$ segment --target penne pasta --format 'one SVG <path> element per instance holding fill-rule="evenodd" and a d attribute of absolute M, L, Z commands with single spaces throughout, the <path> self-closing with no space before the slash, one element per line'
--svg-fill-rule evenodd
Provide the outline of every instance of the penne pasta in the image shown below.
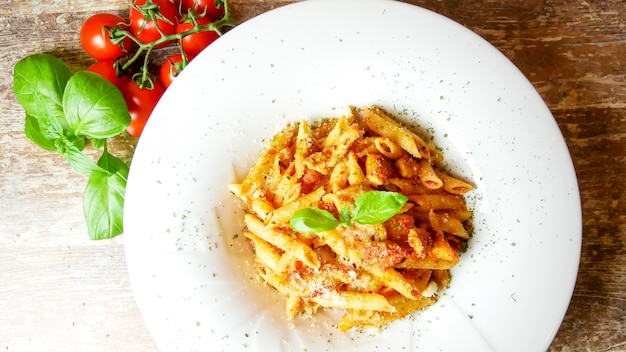
<path fill-rule="evenodd" d="M 377 311 L 392 312 L 396 309 L 388 302 L 386 298 L 379 294 L 375 293 L 342 292 L 331 292 L 329 293 L 320 295 L 312 298 L 313 301 L 324 307 L 328 307 L 346 309 L 361 309 Z"/>
<path fill-rule="evenodd" d="M 461 238 L 468 239 L 469 235 L 467 231 L 464 227 L 462 221 L 446 213 L 440 214 L 436 213 L 431 209 L 429 212 L 429 222 L 433 228 L 437 228 L 446 233 L 448 233 Z"/>
<path fill-rule="evenodd" d="M 266 241 L 265 241 L 252 233 L 247 231 L 243 234 L 252 241 L 254 246 L 256 260 L 260 261 L 263 266 L 267 267 L 273 271 L 277 271 L 279 267 L 279 263 L 281 258 L 281 255 L 277 249 Z"/>
<path fill-rule="evenodd" d="M 397 144 L 391 140 L 385 137 L 378 137 L 374 139 L 374 144 L 377 150 L 388 159 L 392 159 L 394 160 L 399 158 L 403 155 L 403 151 L 401 147 Z"/>
<path fill-rule="evenodd" d="M 439 176 L 443 182 L 443 187 L 448 193 L 460 195 L 468 192 L 474 189 L 474 186 L 468 183 L 443 173 L 438 173 Z"/>
<path fill-rule="evenodd" d="M 357 158 L 355 153 L 350 153 L 347 157 L 346 164 L 348 171 L 348 183 L 351 185 L 363 185 L 367 183 L 367 179 L 363 171 L 360 166 Z"/>
<path fill-rule="evenodd" d="M 401 273 L 392 268 L 384 270 L 382 268 L 375 266 L 370 266 L 365 269 L 376 277 L 383 282 L 389 287 L 395 290 L 402 295 L 407 298 L 415 300 L 419 298 L 419 293 L 417 289 L 412 285 L 410 281 L 405 278 Z"/>
<path fill-rule="evenodd" d="M 305 167 L 304 162 L 305 158 L 309 156 L 313 152 L 314 142 L 311 135 L 311 131 L 308 122 L 304 121 L 299 124 L 297 137 L 295 143 L 294 160 L 295 174 L 293 175 L 295 179 L 299 179 L 303 176 Z"/>
<path fill-rule="evenodd" d="M 333 168 L 329 179 L 327 188 L 329 193 L 334 193 L 346 188 L 349 182 L 349 174 L 350 170 L 346 161 L 340 162 Z"/>
<path fill-rule="evenodd" d="M 419 161 L 419 172 L 418 176 L 421 184 L 426 188 L 432 190 L 440 189 L 443 185 L 443 181 L 441 179 L 437 174 L 434 169 L 431 163 L 427 160 L 423 159 Z"/>
<path fill-rule="evenodd" d="M 298 209 L 308 207 L 315 207 L 325 193 L 325 189 L 323 187 L 319 187 L 318 189 L 291 202 L 279 208 L 272 211 L 267 222 L 268 226 L 275 227 L 288 223 L 291 217 Z"/>
<path fill-rule="evenodd" d="M 457 195 L 445 193 L 439 193 L 435 194 L 422 194 L 408 195 L 408 197 L 415 205 L 415 210 L 427 211 L 434 210 L 450 210 L 465 209 L 465 202 L 463 198 Z"/>
<path fill-rule="evenodd" d="M 354 328 L 361 329 L 368 329 L 383 326 L 395 320 L 403 318 L 412 313 L 418 310 L 433 304 L 437 299 L 434 297 L 420 297 L 416 300 L 408 299 L 402 296 L 396 296 L 389 299 L 391 305 L 395 308 L 395 312 L 373 312 L 365 310 L 350 310 L 343 316 L 339 324 L 339 331 L 347 331 Z"/>
<path fill-rule="evenodd" d="M 368 126 L 371 129 L 381 136 L 383 136 L 394 142 L 414 157 L 420 159 L 423 157 L 428 157 L 429 153 L 426 143 L 418 136 L 398 123 L 394 121 L 380 110 L 375 108 L 365 108 L 365 122 Z"/>
<path fill-rule="evenodd" d="M 467 208 L 463 195 L 473 189 L 472 185 L 442 171 L 438 162 L 442 160 L 441 154 L 416 134 L 395 121 L 380 109 L 367 107 L 360 114 L 356 111 L 336 119 L 327 119 L 316 125 L 305 121 L 288 126 L 275 136 L 241 183 L 229 184 L 230 191 L 244 202 L 246 209 L 244 234 L 253 249 L 258 277 L 285 297 L 285 315 L 291 319 L 316 313 L 319 308 L 341 310 L 345 313 L 337 325 L 341 332 L 357 328 L 380 328 L 392 321 L 403 318 L 436 302 L 441 292 L 450 282 L 449 270 L 458 263 L 461 244 L 470 238 L 472 211 Z M 404 199 L 393 211 L 378 222 L 368 220 L 361 223 L 355 221 L 355 209 L 363 205 L 360 197 L 369 194 L 388 194 L 399 193 Z M 312 214 L 326 214 L 321 218 L 300 220 L 307 228 L 292 227 L 291 219 L 302 210 L 308 210 Z M 367 205 L 374 214 L 388 212 L 383 208 L 379 209 L 381 199 Z M 320 221 L 325 225 L 309 231 L 308 226 L 317 226 Z"/>
<path fill-rule="evenodd" d="M 312 249 L 288 234 L 272 228 L 266 228 L 260 220 L 249 214 L 245 216 L 245 224 L 251 232 L 260 238 L 290 254 L 301 261 L 308 266 L 314 268 L 319 268 L 320 262 L 316 254 Z"/>

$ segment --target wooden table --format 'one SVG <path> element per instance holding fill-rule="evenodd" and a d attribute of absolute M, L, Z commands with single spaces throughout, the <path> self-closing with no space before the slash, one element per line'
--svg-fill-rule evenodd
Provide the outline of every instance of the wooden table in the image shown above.
<path fill-rule="evenodd" d="M 79 30 L 82 22 L 94 12 L 112 12 L 127 16 L 129 0 L 105 0 L 90 2 L 59 0 L 34 1 L 12 0 L 0 2 L 0 86 L 0 351 L 148 351 L 157 349 L 136 307 L 125 265 L 123 235 L 109 241 L 93 242 L 88 240 L 82 213 L 82 193 L 87 180 L 75 171 L 58 155 L 39 149 L 24 136 L 24 113 L 12 94 L 12 69 L 17 60 L 32 53 L 47 52 L 62 58 L 75 70 L 86 68 L 91 62 L 79 45 Z M 619 0 L 524 0 L 409 0 L 414 4 L 433 10 L 461 23 L 491 42 L 516 64 L 537 89 L 553 113 L 568 144 L 578 175 L 583 207 L 583 244 L 578 279 L 569 310 L 549 351 L 626 351 L 626 187 L 622 176 L 626 171 L 626 2 Z M 240 22 L 271 9 L 292 2 L 284 0 L 231 0 L 231 8 Z M 114 151 L 127 160 L 131 158 L 135 141 L 131 138 L 117 138 L 112 142 Z"/>

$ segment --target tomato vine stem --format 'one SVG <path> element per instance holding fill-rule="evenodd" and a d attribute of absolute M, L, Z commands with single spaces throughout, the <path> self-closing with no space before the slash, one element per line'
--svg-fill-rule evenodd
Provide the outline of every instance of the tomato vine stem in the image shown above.
<path fill-rule="evenodd" d="M 137 49 L 129 59 L 118 67 L 119 72 L 125 72 L 143 56 L 143 61 L 140 72 L 133 76 L 133 78 L 141 88 L 152 88 L 154 84 L 150 76 L 148 68 L 150 57 L 154 49 L 165 43 L 172 42 L 176 42 L 179 50 L 184 59 L 181 69 L 187 64 L 189 60 L 180 43 L 183 38 L 196 33 L 207 31 L 211 31 L 215 32 L 220 36 L 224 35 L 222 28 L 237 26 L 237 22 L 231 18 L 228 0 L 223 0 L 224 14 L 221 19 L 201 26 L 196 19 L 202 15 L 197 14 L 194 10 L 190 10 L 185 14 L 181 14 L 185 20 L 191 23 L 193 27 L 185 31 L 172 34 L 165 34 L 156 20 L 165 20 L 159 10 L 159 5 L 149 0 L 146 4 L 135 7 L 138 10 L 149 20 L 154 21 L 156 28 L 160 35 L 159 39 L 144 44 L 127 29 L 123 28 L 119 25 L 114 28 L 108 28 L 112 42 L 121 42 L 126 37 L 130 38 L 135 44 Z"/>

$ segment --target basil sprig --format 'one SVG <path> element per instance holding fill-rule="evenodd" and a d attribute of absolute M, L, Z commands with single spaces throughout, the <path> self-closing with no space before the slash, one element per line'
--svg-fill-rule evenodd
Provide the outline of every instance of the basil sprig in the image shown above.
<path fill-rule="evenodd" d="M 14 67 L 13 79 L 14 83 L 13 90 L 17 100 L 26 112 L 25 133 L 30 140 L 45 150 L 56 151 L 65 157 L 74 169 L 88 177 L 83 202 L 83 210 L 90 238 L 94 240 L 112 238 L 122 233 L 123 208 L 125 188 L 129 169 L 125 163 L 108 152 L 106 145 L 106 139 L 122 133 L 130 123 L 130 116 L 121 92 L 111 83 L 99 75 L 91 72 L 81 71 L 72 74 L 68 66 L 58 58 L 47 54 L 34 54 L 20 60 Z M 103 148 L 102 153 L 96 162 L 83 151 L 88 139 L 95 148 Z"/>
<path fill-rule="evenodd" d="M 360 224 L 379 224 L 385 222 L 398 213 L 408 200 L 408 198 L 400 193 L 387 191 L 368 191 L 356 198 L 352 212 L 346 207 L 340 211 L 340 219 L 338 220 L 329 212 L 325 210 L 317 208 L 303 208 L 296 211 L 291 218 L 289 225 L 293 230 L 307 234 L 328 231 L 336 228 L 340 224 L 346 227 L 350 227 L 352 222 Z"/>

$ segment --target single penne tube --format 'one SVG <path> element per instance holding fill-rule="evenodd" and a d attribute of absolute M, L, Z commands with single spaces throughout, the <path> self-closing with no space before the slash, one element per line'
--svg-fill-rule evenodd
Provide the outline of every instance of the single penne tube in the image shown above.
<path fill-rule="evenodd" d="M 376 186 L 380 186 L 384 184 L 392 173 L 391 166 L 381 154 L 369 153 L 371 154 L 367 154 L 365 162 L 365 173 L 366 177 L 370 184 Z"/>
<path fill-rule="evenodd" d="M 374 144 L 376 148 L 381 154 L 390 159 L 394 160 L 400 158 L 403 154 L 403 149 L 396 143 L 388 138 L 384 137 L 378 137 L 374 139 Z"/>
<path fill-rule="evenodd" d="M 372 108 L 365 108 L 365 122 L 370 129 L 382 136 L 388 138 L 414 157 L 419 159 L 423 157 L 423 153 L 420 149 L 427 144 L 421 139 L 421 138 L 388 117 L 378 109 Z"/>
<path fill-rule="evenodd" d="M 265 184 L 265 175 L 269 174 L 276 154 L 276 152 L 270 148 L 267 148 L 262 154 L 258 161 L 251 169 L 239 187 L 239 191 L 240 197 L 246 197 L 252 195 L 254 192 Z"/>
<path fill-rule="evenodd" d="M 329 162 L 331 167 L 337 164 L 348 152 L 351 146 L 358 138 L 362 136 L 362 132 L 356 124 L 348 127 L 348 128 L 338 139 L 336 143 L 332 145 L 325 148 L 329 148 L 332 150 Z"/>
<path fill-rule="evenodd" d="M 448 192 L 452 194 L 460 195 L 468 192 L 474 189 L 474 186 L 457 178 L 451 176 L 441 172 L 437 174 L 443 182 L 443 188 Z"/>
<path fill-rule="evenodd" d="M 433 270 L 416 269 L 416 270 L 407 269 L 403 270 L 403 274 L 407 279 L 411 281 L 416 289 L 423 294 L 426 289 L 427 289 Z"/>
<path fill-rule="evenodd" d="M 469 235 L 467 231 L 460 220 L 447 214 L 448 213 L 440 214 L 436 213 L 432 210 L 430 210 L 429 215 L 429 220 L 431 227 L 439 229 L 444 232 L 464 239 L 468 239 Z"/>
<path fill-rule="evenodd" d="M 320 267 L 320 261 L 315 252 L 309 247 L 300 241 L 286 233 L 285 233 L 274 228 L 266 228 L 261 221 L 253 215 L 247 214 L 244 219 L 245 222 L 249 230 L 255 235 L 288 253 L 302 262 L 309 267 L 316 269 Z"/>
<path fill-rule="evenodd" d="M 269 268 L 273 271 L 277 271 L 279 267 L 281 256 L 277 249 L 266 241 L 260 238 L 249 231 L 245 231 L 244 235 L 252 241 L 254 248 L 257 261 L 258 260 L 265 266 Z"/>
<path fill-rule="evenodd" d="M 276 227 L 288 224 L 291 217 L 298 209 L 305 208 L 312 208 L 317 206 L 322 197 L 325 193 L 324 187 L 320 187 L 308 194 L 302 196 L 281 207 L 276 209 L 271 213 L 267 222 L 267 226 L 272 227 Z"/>
<path fill-rule="evenodd" d="M 279 181 L 275 187 L 274 190 L 273 204 L 278 207 L 288 204 L 294 201 L 299 198 L 301 189 L 301 185 L 296 177 L 290 176 L 294 171 L 294 164 L 290 164 L 290 165 L 285 171 L 283 175 L 279 177 Z"/>
<path fill-rule="evenodd" d="M 374 275 L 378 279 L 404 296 L 410 299 L 418 299 L 419 294 L 414 286 L 400 273 L 392 268 L 383 269 L 383 268 L 376 266 L 370 266 L 363 268 Z"/>
<path fill-rule="evenodd" d="M 408 195 L 423 194 L 431 192 L 424 187 L 418 182 L 412 179 L 398 178 L 387 178 L 387 184 L 392 185 L 398 189 L 398 192 L 408 196 Z"/>
<path fill-rule="evenodd" d="M 247 198 L 247 205 L 251 213 L 253 213 L 262 220 L 265 221 L 268 217 L 274 210 L 273 204 L 265 197 L 256 196 L 258 197 L 251 197 Z"/>
<path fill-rule="evenodd" d="M 367 179 L 361 168 L 357 157 L 355 153 L 349 153 L 346 158 L 346 165 L 348 168 L 348 181 L 350 185 L 357 186 L 362 185 L 367 183 Z"/>
<path fill-rule="evenodd" d="M 447 260 L 435 257 L 430 255 L 423 257 L 412 256 L 407 258 L 402 262 L 395 266 L 399 269 L 418 269 L 441 270 L 446 270 L 450 269 L 455 266 L 458 262 L 458 260 Z"/>
<path fill-rule="evenodd" d="M 471 210 L 463 209 L 455 209 L 451 210 L 448 210 L 444 212 L 446 213 L 462 222 L 464 222 L 468 220 L 472 217 L 473 213 Z"/>
<path fill-rule="evenodd" d="M 407 154 L 404 154 L 395 160 L 394 164 L 395 164 L 396 168 L 400 174 L 404 179 L 408 181 L 413 178 L 419 176 L 420 168 L 418 160 L 414 158 Z"/>
<path fill-rule="evenodd" d="M 414 227 L 409 230 L 407 241 L 410 246 L 414 251 L 415 255 L 422 258 L 425 254 L 427 249 L 427 246 L 422 239 L 425 236 L 420 236 L 420 233 L 417 231 L 425 231 L 419 228 Z"/>
<path fill-rule="evenodd" d="M 401 295 L 396 295 L 387 300 L 396 308 L 394 312 L 375 312 L 364 310 L 348 310 L 341 319 L 339 325 L 339 330 L 344 332 L 354 328 L 363 329 L 381 327 L 395 320 L 400 319 L 416 311 L 429 306 L 436 302 L 436 297 L 425 297 L 421 296 L 415 300 L 409 299 Z"/>
<path fill-rule="evenodd" d="M 273 287 L 283 295 L 287 296 L 291 294 L 297 294 L 294 287 L 292 287 L 286 282 L 286 278 L 284 276 L 276 274 L 275 272 L 269 270 L 265 270 L 268 268 L 257 266 L 257 272 L 261 279 L 262 279 L 269 285 Z"/>
<path fill-rule="evenodd" d="M 394 314 L 395 316 L 388 317 L 393 320 L 401 318 L 412 312 L 430 305 L 434 303 L 436 299 L 431 297 L 427 297 L 420 295 L 417 300 L 409 299 L 403 296 L 394 296 L 389 299 L 390 303 L 396 307 L 396 311 Z"/>
<path fill-rule="evenodd" d="M 289 125 L 289 126 L 277 134 L 272 140 L 269 147 L 264 150 L 256 163 L 252 167 L 247 175 L 241 183 L 240 192 L 243 196 L 249 195 L 256 191 L 262 185 L 266 183 L 266 178 L 271 169 L 278 151 L 282 150 L 288 145 L 295 134 L 296 130 L 293 125 Z"/>
<path fill-rule="evenodd" d="M 431 163 L 428 160 L 422 159 L 419 162 L 419 175 L 420 183 L 425 187 L 429 189 L 434 190 L 439 189 L 443 187 L 443 182 L 441 178 L 437 174 L 433 168 Z"/>
<path fill-rule="evenodd" d="M 240 184 L 229 184 L 228 187 L 232 194 L 233 193 L 236 197 L 240 198 L 244 198 L 243 197 L 241 189 L 242 185 Z"/>
<path fill-rule="evenodd" d="M 265 177 L 264 184 L 264 188 L 268 190 L 275 190 L 280 182 L 283 174 L 283 170 L 282 170 L 280 157 L 277 155 L 275 155 L 269 170 L 267 170 L 267 174 L 262 175 Z"/>
<path fill-rule="evenodd" d="M 275 272 L 281 274 L 285 273 L 293 269 L 294 265 L 297 260 L 298 259 L 286 252 L 280 258 L 276 265 L 276 269 Z"/>
<path fill-rule="evenodd" d="M 311 154 L 313 146 L 313 141 L 311 133 L 311 130 L 307 121 L 303 120 L 299 125 L 297 134 L 296 139 L 296 143 L 294 153 L 294 160 L 295 172 L 294 177 L 298 179 L 302 178 L 304 172 L 305 166 L 304 161 L 306 157 Z"/>
<path fill-rule="evenodd" d="M 444 238 L 443 234 L 438 234 L 433 240 L 431 252 L 431 255 L 437 258 L 454 264 L 455 265 L 458 263 L 459 259 L 458 255 L 454 249 L 452 249 L 448 241 Z"/>
<path fill-rule="evenodd" d="M 434 194 L 416 194 L 407 196 L 411 202 L 415 203 L 414 209 L 418 211 L 443 210 L 452 209 L 454 210 L 466 208 L 464 199 L 457 195 L 442 193 L 438 193 Z"/>
<path fill-rule="evenodd" d="M 301 309 L 302 303 L 302 297 L 298 295 L 294 294 L 288 294 L 286 300 L 286 311 L 287 315 L 289 318 L 293 318 L 297 316 L 297 315 Z"/>
<path fill-rule="evenodd" d="M 443 288 L 448 287 L 451 281 L 451 276 L 449 271 L 447 270 L 433 270 L 431 275 L 432 281 L 436 282 L 438 286 Z"/>
<path fill-rule="evenodd" d="M 349 255 L 348 248 L 342 235 L 338 230 L 334 229 L 329 231 L 321 232 L 318 233 L 318 236 L 337 254 L 344 257 L 348 257 Z"/>
<path fill-rule="evenodd" d="M 341 135 L 347 130 L 349 125 L 348 120 L 346 116 L 342 116 L 338 118 L 335 124 L 328 134 L 324 139 L 322 143 L 322 147 L 326 148 L 338 144 L 338 141 Z"/>
<path fill-rule="evenodd" d="M 377 279 L 378 278 L 366 271 L 360 271 L 360 274 L 353 278 L 349 283 L 351 287 L 355 287 L 358 291 L 363 292 L 379 292 L 384 285 L 384 283 Z"/>
<path fill-rule="evenodd" d="M 387 300 L 384 296 L 376 293 L 363 293 L 346 291 L 340 292 L 335 292 L 331 291 L 311 298 L 311 300 L 317 303 L 321 306 L 325 307 L 345 309 L 354 309 L 391 312 L 395 311 L 395 309 Z"/>
<path fill-rule="evenodd" d="M 330 193 L 334 193 L 346 187 L 348 183 L 348 179 L 350 170 L 345 159 L 338 163 L 332 170 L 328 181 L 327 190 Z"/>

